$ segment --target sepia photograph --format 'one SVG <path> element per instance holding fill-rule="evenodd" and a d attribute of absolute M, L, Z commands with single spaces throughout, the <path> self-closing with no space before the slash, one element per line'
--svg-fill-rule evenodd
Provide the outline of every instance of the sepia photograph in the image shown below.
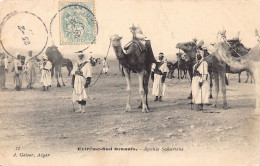
<path fill-rule="evenodd" d="M 260 0 L 55 0 L 0 0 L 0 166 L 39 166 L 43 165 L 82 166 L 128 166 L 132 165 L 155 166 L 220 166 L 260 166 L 260 160 Z"/>

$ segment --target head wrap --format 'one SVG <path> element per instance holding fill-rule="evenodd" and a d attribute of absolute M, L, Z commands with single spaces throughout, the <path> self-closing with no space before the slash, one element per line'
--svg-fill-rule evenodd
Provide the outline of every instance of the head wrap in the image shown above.
<path fill-rule="evenodd" d="M 42 59 L 47 60 L 48 60 L 48 56 L 47 55 L 43 55 L 42 58 Z"/>
<path fill-rule="evenodd" d="M 164 57 L 164 54 L 161 52 L 160 51 L 158 58 L 160 61 L 160 57 L 162 61 Z"/>
<path fill-rule="evenodd" d="M 21 54 L 18 52 L 15 53 L 16 58 L 19 58 L 17 57 Z"/>

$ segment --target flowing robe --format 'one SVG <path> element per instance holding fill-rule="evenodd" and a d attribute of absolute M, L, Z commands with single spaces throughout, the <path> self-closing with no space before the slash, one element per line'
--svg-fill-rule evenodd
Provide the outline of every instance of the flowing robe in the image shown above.
<path fill-rule="evenodd" d="M 30 58 L 26 60 L 25 65 L 26 77 L 26 81 L 28 85 L 30 84 L 34 84 L 34 83 L 36 79 L 36 74 L 37 62 L 34 58 Z"/>
<path fill-rule="evenodd" d="M 43 85 L 44 86 L 51 86 L 52 82 L 51 75 L 52 63 L 49 61 L 45 61 L 47 62 L 43 62 L 43 64 L 41 66 L 41 70 L 42 74 L 41 77 L 41 81 L 40 81 Z"/>
<path fill-rule="evenodd" d="M 152 94 L 155 96 L 164 96 L 166 91 L 166 86 L 167 86 L 165 82 L 163 83 L 162 84 L 162 79 L 163 75 L 158 73 L 165 73 L 169 72 L 169 70 L 167 66 L 167 63 L 162 63 L 158 68 L 159 72 L 155 71 L 156 69 L 156 65 L 159 65 L 157 64 L 153 64 L 152 67 L 152 71 L 154 71 L 154 80 Z"/>
<path fill-rule="evenodd" d="M 73 94 L 73 102 L 78 101 L 86 101 L 88 99 L 88 95 L 85 86 L 87 76 L 88 77 L 92 77 L 92 67 L 90 62 L 88 61 L 79 61 L 73 65 L 72 75 L 75 75 L 74 85 Z M 83 64 L 84 63 L 86 64 L 80 69 L 79 70 L 79 65 Z M 75 74 L 77 73 L 77 71 L 82 73 L 82 75 Z"/>
<path fill-rule="evenodd" d="M 208 65 L 206 61 L 202 61 L 199 65 L 197 69 L 198 74 L 193 76 L 192 83 L 192 95 L 193 103 L 198 104 L 205 104 L 209 103 L 210 87 L 209 80 Z M 199 85 L 201 81 L 202 85 L 201 88 Z M 195 65 L 197 64 L 195 64 L 193 68 L 194 68 L 193 70 L 195 70 Z"/>

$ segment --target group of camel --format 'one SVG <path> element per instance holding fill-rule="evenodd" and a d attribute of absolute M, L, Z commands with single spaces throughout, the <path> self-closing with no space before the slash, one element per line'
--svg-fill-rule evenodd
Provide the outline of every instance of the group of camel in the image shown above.
<path fill-rule="evenodd" d="M 189 70 L 190 66 L 190 64 L 187 57 L 188 56 L 192 53 L 189 52 L 193 52 L 189 49 L 192 48 L 192 49 L 196 49 L 198 48 L 193 45 L 195 44 L 196 46 L 196 39 L 195 41 L 187 43 L 188 44 L 192 45 L 191 46 L 190 48 L 182 48 L 186 51 L 184 53 L 178 52 L 180 53 L 176 53 L 177 60 L 175 63 L 169 62 L 167 62 L 167 65 L 169 69 L 168 77 L 169 79 L 174 78 L 174 75 L 173 75 L 176 68 L 178 71 L 178 79 L 188 78 L 187 77 L 187 71 Z M 233 39 L 227 41 L 230 46 L 231 46 L 231 50 L 232 56 L 238 58 L 238 57 L 246 55 L 249 51 L 250 49 L 245 47 L 241 42 L 239 39 Z M 227 63 L 226 66 L 226 73 L 229 73 L 233 74 L 237 73 L 238 75 L 238 81 L 240 84 L 241 80 L 241 74 L 243 71 L 238 70 L 240 71 L 235 70 L 228 65 Z M 251 77 L 251 81 L 250 82 L 253 83 L 254 79 L 254 78 L 251 72 L 246 71 L 247 79 L 246 77 L 245 83 L 248 83 L 249 81 L 250 76 Z M 226 76 L 226 83 L 228 86 L 228 79 Z M 206 50 L 206 55 L 208 55 L 209 54 Z M 183 72 L 184 74 L 181 73 Z"/>
<path fill-rule="evenodd" d="M 215 89 L 214 102 L 213 106 L 216 107 L 218 102 L 218 97 L 220 85 L 223 96 L 223 101 L 222 108 L 227 110 L 226 89 L 226 84 L 225 75 L 227 71 L 227 65 L 229 66 L 229 70 L 235 73 L 241 73 L 242 71 L 246 71 L 254 76 L 255 70 L 255 64 L 260 61 L 260 44 L 258 43 L 254 48 L 250 49 L 245 48 L 243 44 L 238 40 L 228 40 L 214 45 L 215 50 L 210 55 L 207 50 L 204 50 L 205 55 L 204 59 L 208 62 L 209 66 L 210 79 L 211 89 L 212 89 L 212 77 L 214 77 Z M 148 86 L 152 63 L 156 62 L 151 45 L 151 41 L 146 40 L 145 46 L 146 48 L 143 52 L 140 48 L 137 43 L 133 42 L 125 53 L 123 50 L 121 44 L 121 39 L 123 38 L 118 35 L 114 35 L 110 37 L 110 41 L 113 48 L 116 56 L 122 68 L 126 80 L 128 96 L 125 111 L 130 111 L 131 109 L 130 98 L 131 100 L 131 82 L 130 75 L 131 71 L 137 73 L 139 81 L 139 91 L 141 98 L 141 104 L 138 108 L 142 108 L 142 112 L 149 112 L 148 99 L 147 101 L 148 91 Z M 193 74 L 193 66 L 196 62 L 197 44 L 193 40 L 192 42 L 180 43 L 176 44 L 176 48 L 183 50 L 185 54 L 186 58 L 185 67 L 189 74 L 191 79 Z M 53 67 L 57 81 L 57 87 L 61 87 L 59 79 L 65 87 L 65 84 L 62 78 L 61 68 L 62 64 L 64 58 L 56 46 L 47 47 L 46 54 L 53 65 Z M 211 98 L 212 96 L 212 90 L 211 91 Z"/>
<path fill-rule="evenodd" d="M 243 44 L 238 40 L 231 40 L 218 43 L 214 45 L 214 50 L 210 55 L 207 50 L 204 50 L 205 56 L 205 60 L 209 64 L 210 82 L 212 88 L 212 77 L 214 77 L 215 91 L 213 107 L 217 107 L 218 101 L 218 97 L 220 85 L 223 96 L 223 101 L 222 108 L 227 110 L 226 89 L 226 79 L 227 65 L 230 67 L 231 71 L 238 73 L 245 71 L 254 75 L 256 66 L 254 65 L 260 61 L 260 44 L 258 43 L 254 48 L 250 49 L 245 48 Z M 123 38 L 118 35 L 112 35 L 110 39 L 116 55 L 119 62 L 122 66 L 124 71 L 127 84 L 127 89 L 128 95 L 126 107 L 126 111 L 129 111 L 131 109 L 130 102 L 131 89 L 130 82 L 130 72 L 134 71 L 138 73 L 139 85 L 139 91 L 141 96 L 142 102 L 141 104 L 142 112 L 148 112 L 149 109 L 147 100 L 149 76 L 151 71 L 151 66 L 155 61 L 154 55 L 151 46 L 150 41 L 146 41 L 146 46 L 147 48 L 145 52 L 141 52 L 136 43 L 133 43 L 128 50 L 124 54 L 121 44 L 121 39 Z M 175 47 L 184 51 L 187 59 L 186 61 L 187 69 L 189 73 L 191 79 L 192 79 L 193 71 L 192 72 L 193 67 L 196 62 L 197 47 L 196 42 L 192 41 L 193 42 L 179 43 Z"/>

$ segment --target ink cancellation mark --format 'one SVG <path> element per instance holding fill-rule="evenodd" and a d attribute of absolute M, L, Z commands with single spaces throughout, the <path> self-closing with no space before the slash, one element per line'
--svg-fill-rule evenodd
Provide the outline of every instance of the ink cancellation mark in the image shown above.
<path fill-rule="evenodd" d="M 95 41 L 96 35 L 97 26 L 94 13 L 95 13 L 95 4 L 93 0 L 89 0 L 87 1 L 73 1 L 75 2 L 62 1 L 59 3 L 60 13 L 60 44 L 63 45 L 74 45 L 91 44 Z"/>

